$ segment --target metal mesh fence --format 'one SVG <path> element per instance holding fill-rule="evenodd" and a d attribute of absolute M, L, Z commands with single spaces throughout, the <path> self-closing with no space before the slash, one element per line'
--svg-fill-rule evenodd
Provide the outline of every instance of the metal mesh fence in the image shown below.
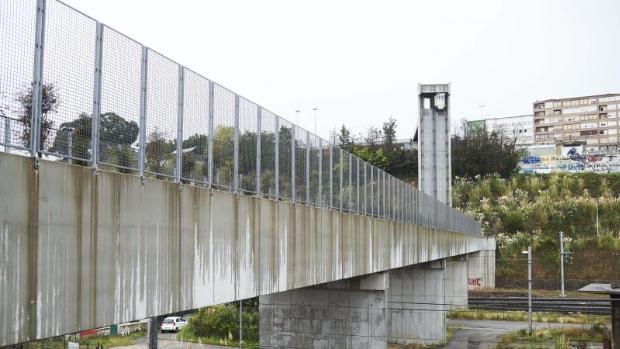
<path fill-rule="evenodd" d="M 238 160 L 239 172 L 238 176 L 240 181 L 239 186 L 240 190 L 245 193 L 257 193 L 257 188 L 256 184 L 257 156 L 258 107 L 256 104 L 240 97 L 239 106 L 239 141 Z"/>
<path fill-rule="evenodd" d="M 275 191 L 276 183 L 275 179 L 276 167 L 275 157 L 276 153 L 275 149 L 276 141 L 275 137 L 277 116 L 266 109 L 262 108 L 261 111 L 261 118 L 260 153 L 261 171 L 260 169 L 261 192 L 265 197 L 276 198 L 276 193 Z"/>
<path fill-rule="evenodd" d="M 469 217 L 433 199 L 394 177 L 265 109 L 106 26 L 55 0 L 14 0 L 0 2 L 0 151 L 15 152 L 48 159 L 102 167 L 108 169 L 199 185 L 209 185 L 215 189 L 293 201 L 301 204 L 314 205 L 473 234 L 480 234 L 480 225 Z"/>
<path fill-rule="evenodd" d="M 331 159 L 331 152 L 332 146 L 327 141 L 321 140 L 321 149 L 322 165 L 321 172 L 322 205 L 326 207 L 334 207 L 331 200 L 332 196 L 332 183 L 333 179 L 332 174 L 333 171 L 331 167 L 332 162 Z"/>
<path fill-rule="evenodd" d="M 3 151 L 7 152 L 17 148 L 25 149 L 29 148 L 32 98 L 33 61 L 35 44 L 36 4 L 35 0 L 0 1 L 0 139 Z"/>
<path fill-rule="evenodd" d="M 40 123 L 40 136 L 41 150 L 45 153 L 61 156 L 66 159 L 90 160 L 91 156 L 92 104 L 94 77 L 96 22 L 60 2 L 48 1 L 46 9 L 45 32 L 45 47 L 42 89 L 42 117 Z"/>
<path fill-rule="evenodd" d="M 178 113 L 177 106 L 178 78 L 179 68 L 177 64 L 156 52 L 149 50 L 148 57 L 146 120 L 145 130 L 146 134 L 144 150 L 145 162 L 145 172 L 151 173 L 159 177 L 174 177 L 176 169 L 176 144 L 178 123 L 177 119 Z"/>
<path fill-rule="evenodd" d="M 208 183 L 208 148 L 209 144 L 208 140 L 209 120 L 209 81 L 205 78 L 185 68 L 184 79 L 183 130 L 182 147 L 182 178 L 186 181 L 204 185 Z"/>
<path fill-rule="evenodd" d="M 99 162 L 128 171 L 138 169 L 138 139 L 141 127 L 140 115 L 142 49 L 141 45 L 114 30 L 105 27 L 103 31 L 101 85 L 101 113 L 99 123 Z"/>
<path fill-rule="evenodd" d="M 322 190 L 321 189 L 320 182 L 322 174 L 320 170 L 322 164 L 321 160 L 322 155 L 320 145 L 320 139 L 315 135 L 310 133 L 308 134 L 309 160 L 308 162 L 309 166 L 308 172 L 309 178 L 309 187 L 307 191 L 309 196 L 309 204 L 318 206 L 320 202 Z"/>
<path fill-rule="evenodd" d="M 235 131 L 234 127 L 235 121 L 235 97 L 234 93 L 216 84 L 214 86 L 213 128 L 214 132 L 213 149 L 213 157 L 214 177 L 211 184 L 216 188 L 224 190 L 233 190 L 234 144 Z"/>
<path fill-rule="evenodd" d="M 295 194 L 295 201 L 305 203 L 306 201 L 306 187 L 307 185 L 306 180 L 307 144 L 307 131 L 299 127 L 295 126 L 294 131 L 295 146 L 294 162 L 295 170 L 294 168 Z"/>
<path fill-rule="evenodd" d="M 279 179 L 278 183 L 279 187 L 279 195 L 281 198 L 292 199 L 292 170 L 293 168 L 292 163 L 293 125 L 289 122 L 280 118 L 278 121 L 279 126 L 278 137 L 278 156 L 279 164 L 278 169 Z"/>

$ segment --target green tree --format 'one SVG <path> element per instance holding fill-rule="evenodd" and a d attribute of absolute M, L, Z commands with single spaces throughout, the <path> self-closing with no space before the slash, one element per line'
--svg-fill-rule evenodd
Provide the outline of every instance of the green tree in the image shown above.
<path fill-rule="evenodd" d="M 145 145 L 145 164 L 148 171 L 158 174 L 171 175 L 171 161 L 172 163 L 174 158 L 171 153 L 176 149 L 175 141 L 168 141 L 164 132 L 160 131 L 158 127 L 155 127 L 153 131 L 148 135 L 146 144 Z"/>
<path fill-rule="evenodd" d="M 348 152 L 351 152 L 354 145 L 353 139 L 352 139 L 350 131 L 345 125 L 342 125 L 338 134 L 338 144 L 340 147 Z"/>
<path fill-rule="evenodd" d="M 130 147 L 137 139 L 139 132 L 139 127 L 137 123 L 133 121 L 128 121 L 114 112 L 109 112 L 101 115 L 99 125 L 99 138 L 100 160 L 107 162 L 111 162 L 109 158 L 112 154 L 116 159 L 116 163 L 125 167 L 130 167 L 132 157 L 134 152 Z M 52 145 L 49 150 L 54 153 L 63 154 L 69 154 L 69 132 L 72 136 L 72 146 L 71 151 L 73 157 L 80 159 L 88 160 L 91 156 L 92 124 L 92 116 L 82 112 L 77 119 L 67 122 L 61 124 Z M 87 163 L 78 159 L 77 164 L 84 165 Z"/>
<path fill-rule="evenodd" d="M 58 90 L 54 84 L 50 83 L 42 85 L 42 92 L 40 126 L 40 136 L 39 149 L 43 149 L 46 142 L 51 132 L 53 126 L 53 122 L 50 118 L 50 114 L 57 112 L 58 108 Z M 17 101 L 20 106 L 18 120 L 24 126 L 20 135 L 20 140 L 25 147 L 30 147 L 33 92 L 32 87 L 21 92 L 17 97 Z"/>
<path fill-rule="evenodd" d="M 495 130 L 491 132 L 487 132 L 483 129 L 474 129 L 466 131 L 462 136 L 456 136 L 451 139 L 452 157 L 452 175 L 456 177 L 463 177 L 472 178 L 476 176 L 484 176 L 496 173 L 503 178 L 508 178 L 517 171 L 518 164 L 523 154 L 520 150 L 516 148 L 516 140 L 512 137 L 507 137 L 502 130 Z"/>

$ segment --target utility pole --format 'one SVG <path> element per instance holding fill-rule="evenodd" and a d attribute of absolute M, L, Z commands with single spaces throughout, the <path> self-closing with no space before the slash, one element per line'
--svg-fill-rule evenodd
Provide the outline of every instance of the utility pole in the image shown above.
<path fill-rule="evenodd" d="M 240 349 L 242 347 L 243 335 L 243 318 L 242 320 L 243 309 L 242 300 L 240 300 L 239 303 L 239 345 Z"/>
<path fill-rule="evenodd" d="M 564 247 L 564 234 L 561 230 L 560 233 L 560 247 L 561 267 L 561 293 L 560 297 L 565 297 L 564 278 L 564 260 L 565 256 Z"/>
<path fill-rule="evenodd" d="M 599 237 L 599 199 L 597 196 L 596 207 L 596 229 L 597 237 Z"/>
<path fill-rule="evenodd" d="M 530 336 L 533 332 L 532 325 L 532 248 L 530 244 L 527 251 L 523 251 L 522 254 L 528 254 L 528 332 Z"/>

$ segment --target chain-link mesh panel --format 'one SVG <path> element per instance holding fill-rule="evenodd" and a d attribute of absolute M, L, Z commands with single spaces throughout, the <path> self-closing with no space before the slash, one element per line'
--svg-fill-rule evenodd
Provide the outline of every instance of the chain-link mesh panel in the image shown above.
<path fill-rule="evenodd" d="M 148 57 L 146 123 L 145 127 L 146 133 L 144 157 L 145 165 L 145 172 L 154 174 L 159 178 L 174 177 L 176 169 L 176 145 L 178 125 L 177 121 L 178 99 L 178 65 L 160 54 L 149 50 Z"/>
<path fill-rule="evenodd" d="M 11 148 L 27 149 L 30 144 L 30 133 L 32 92 L 31 87 L 33 76 L 34 49 L 35 45 L 36 9 L 37 4 L 36 0 L 13 0 L 0 2 L 0 143 L 3 151 L 9 152 Z"/>
<path fill-rule="evenodd" d="M 322 160 L 322 177 L 321 175 L 322 183 L 322 206 L 327 207 L 332 207 L 330 194 L 332 190 L 330 186 L 332 185 L 333 178 L 332 176 L 333 174 L 330 166 L 331 162 L 330 153 L 330 145 L 328 141 L 322 140 L 321 144 Z"/>
<path fill-rule="evenodd" d="M 306 155 L 307 131 L 297 126 L 295 129 L 295 201 L 300 202 L 306 202 Z"/>
<path fill-rule="evenodd" d="M 261 179 L 261 194 L 268 197 L 273 198 L 275 197 L 275 136 L 277 116 L 263 108 L 261 112 L 261 171 L 260 175 Z"/>
<path fill-rule="evenodd" d="M 184 82 L 183 137 L 182 146 L 183 150 L 182 157 L 182 179 L 189 182 L 203 185 L 208 183 L 208 163 L 209 97 L 209 80 L 185 68 L 184 73 Z"/>
<path fill-rule="evenodd" d="M 279 142 L 278 146 L 279 152 L 278 156 L 279 162 L 279 194 L 280 198 L 292 199 L 292 195 L 291 191 L 292 187 L 291 175 L 292 167 L 292 149 L 293 135 L 292 124 L 281 118 L 279 120 L 279 130 L 278 134 Z"/>
<path fill-rule="evenodd" d="M 340 163 L 341 164 L 342 172 L 342 206 L 343 210 L 350 211 L 351 198 L 350 171 L 350 155 L 347 151 L 343 151 Z"/>
<path fill-rule="evenodd" d="M 96 22 L 63 4 L 56 1 L 48 1 L 46 10 L 42 106 L 42 113 L 40 123 L 40 139 L 43 152 L 60 156 L 65 159 L 91 160 L 92 108 L 94 81 L 95 48 L 96 34 Z"/>
<path fill-rule="evenodd" d="M 367 162 L 360 160 L 360 213 L 365 214 L 370 214 L 369 210 L 368 199 L 369 201 L 368 185 L 370 178 L 368 174 L 368 170 L 369 166 Z"/>
<path fill-rule="evenodd" d="M 105 26 L 103 37 L 101 89 L 101 112 L 99 124 L 99 164 L 105 164 L 120 168 L 124 172 L 129 172 L 138 168 L 138 141 L 140 130 L 140 100 L 142 49 L 141 45 L 121 34 Z"/>
<path fill-rule="evenodd" d="M 359 160 L 356 156 L 352 156 L 350 165 L 351 171 L 351 211 L 355 212 L 359 212 Z"/>
<path fill-rule="evenodd" d="M 214 129 L 213 154 L 213 172 L 214 170 L 213 187 L 224 190 L 233 190 L 234 150 L 234 143 L 235 103 L 235 94 L 219 85 L 215 84 L 214 89 L 213 124 Z"/>
<path fill-rule="evenodd" d="M 238 166 L 239 172 L 239 187 L 242 192 L 256 194 L 256 176 L 257 154 L 257 132 L 258 124 L 257 119 L 258 113 L 258 109 L 257 105 L 243 98 L 239 98 L 239 162 Z"/>
<path fill-rule="evenodd" d="M 333 207 L 336 209 L 342 209 L 342 184 L 341 160 L 342 150 L 339 148 L 334 146 L 332 150 L 332 165 L 333 189 L 332 193 L 333 199 Z"/>
<path fill-rule="evenodd" d="M 319 165 L 321 158 L 321 151 L 319 137 L 313 134 L 309 134 L 310 157 L 309 166 L 310 164 L 309 172 L 310 176 L 309 180 L 309 184 L 310 204 L 315 205 L 319 205 L 321 197 L 321 193 L 319 190 Z"/>

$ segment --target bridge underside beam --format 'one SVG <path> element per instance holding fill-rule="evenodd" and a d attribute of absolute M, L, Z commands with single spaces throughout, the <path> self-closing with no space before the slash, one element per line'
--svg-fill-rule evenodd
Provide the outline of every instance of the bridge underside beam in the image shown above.
<path fill-rule="evenodd" d="M 387 348 L 389 344 L 437 344 L 446 339 L 446 313 L 451 307 L 453 301 L 467 299 L 466 261 L 462 259 L 441 260 L 414 266 L 390 270 L 385 272 L 259 297 L 260 327 L 260 346 L 267 348 L 331 348 L 380 349 Z"/>
<path fill-rule="evenodd" d="M 143 183 L 137 176 L 101 170 L 96 176 L 92 169 L 48 161 L 40 161 L 38 170 L 33 168 L 32 159 L 0 152 L 0 276 L 0 322 L 11 326 L 0 326 L 0 346 L 76 332 L 83 330 L 325 283 L 477 251 L 482 248 L 482 238 L 370 217 L 217 191 L 147 178 Z"/>

